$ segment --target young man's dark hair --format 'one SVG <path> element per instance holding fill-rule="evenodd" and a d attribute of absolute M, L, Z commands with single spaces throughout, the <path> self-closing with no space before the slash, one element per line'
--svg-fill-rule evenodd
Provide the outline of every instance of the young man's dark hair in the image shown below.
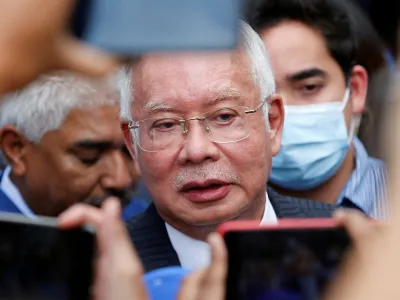
<path fill-rule="evenodd" d="M 249 23 L 256 31 L 273 27 L 281 22 L 290 20 L 300 22 L 320 32 L 324 37 L 331 55 L 337 62 L 347 78 L 352 67 L 355 63 L 357 50 L 357 44 L 354 31 L 348 29 L 353 27 L 350 19 L 347 13 L 340 4 L 339 0 L 259 0 L 257 1 L 249 1 L 247 11 L 247 19 Z"/>

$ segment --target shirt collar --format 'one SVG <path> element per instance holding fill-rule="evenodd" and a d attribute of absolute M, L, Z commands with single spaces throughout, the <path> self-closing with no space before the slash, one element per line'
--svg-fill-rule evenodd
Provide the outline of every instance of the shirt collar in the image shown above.
<path fill-rule="evenodd" d="M 1 179 L 0 186 L 0 188 L 4 193 L 14 204 L 21 212 L 21 213 L 30 218 L 34 219 L 38 218 L 37 217 L 28 206 L 24 200 L 18 189 L 10 179 L 11 167 L 7 166 L 5 170 Z"/>
<path fill-rule="evenodd" d="M 186 235 L 169 225 L 170 224 L 165 223 L 168 235 L 175 251 L 176 251 L 182 266 L 188 269 L 192 270 L 196 270 L 201 269 L 207 267 L 210 263 L 211 256 L 210 253 L 210 247 L 208 243 L 198 240 L 192 238 Z M 267 193 L 266 198 L 266 203 L 262 219 L 260 224 L 273 223 L 277 223 L 277 217 L 272 206 L 270 202 Z"/>
<path fill-rule="evenodd" d="M 369 212 L 372 204 L 374 200 L 372 194 L 367 195 L 361 192 L 363 181 L 365 175 L 367 170 L 369 157 L 367 152 L 361 141 L 356 137 L 353 140 L 355 163 L 353 171 L 340 196 L 338 202 L 339 205 L 346 206 L 346 202 L 351 202 L 350 206 L 354 206 L 354 205 L 360 209 L 365 213 Z"/>

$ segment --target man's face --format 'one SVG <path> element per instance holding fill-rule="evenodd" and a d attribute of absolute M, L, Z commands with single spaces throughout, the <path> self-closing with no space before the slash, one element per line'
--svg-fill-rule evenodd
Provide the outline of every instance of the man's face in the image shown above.
<path fill-rule="evenodd" d="M 329 52 L 323 36 L 315 30 L 299 22 L 291 21 L 284 21 L 273 27 L 260 32 L 263 40 L 269 52 L 271 61 L 272 69 L 275 76 L 278 91 L 282 96 L 283 101 L 287 105 L 303 105 L 332 102 L 338 102 L 344 99 L 346 87 L 346 79 L 339 65 L 334 59 Z M 352 75 L 350 82 L 352 90 L 351 99 L 348 103 L 344 111 L 347 125 L 349 125 L 352 114 L 360 114 L 364 108 L 366 85 L 365 79 L 366 75 L 365 70 L 360 70 L 361 66 L 357 66 Z"/>
<path fill-rule="evenodd" d="M 102 107 L 72 110 L 59 130 L 47 132 L 42 138 L 39 144 L 27 144 L 22 166 L 17 164 L 14 172 L 23 174 L 26 192 L 29 197 L 34 197 L 36 202 L 41 201 L 40 211 L 50 215 L 57 215 L 73 204 L 79 202 L 86 202 L 98 206 L 108 195 L 114 195 L 124 199 L 124 191 L 132 185 L 133 181 L 128 169 L 129 153 L 125 150 L 123 136 L 120 130 L 118 115 L 118 107 L 106 106 Z"/>
<path fill-rule="evenodd" d="M 271 134 L 267 131 L 264 117 L 261 110 L 253 114 L 246 115 L 250 134 L 247 138 L 237 142 L 220 144 L 211 141 L 202 121 L 193 120 L 188 122 L 188 134 L 182 134 L 182 143 L 173 148 L 157 152 L 148 152 L 138 149 L 138 161 L 142 177 L 161 215 L 165 220 L 178 226 L 190 226 L 215 225 L 225 220 L 247 215 L 250 219 L 253 213 L 249 211 L 264 206 L 267 178 L 270 171 L 271 157 L 279 151 L 282 116 L 282 107 L 280 99 L 272 98 L 271 103 Z M 159 117 L 181 117 L 185 119 L 198 116 L 204 113 L 222 108 L 244 105 L 252 109 L 256 108 L 260 103 L 259 89 L 253 83 L 247 58 L 242 54 L 230 54 L 220 53 L 203 55 L 154 55 L 144 58 L 134 70 L 132 79 L 135 87 L 133 114 L 135 120 Z"/>

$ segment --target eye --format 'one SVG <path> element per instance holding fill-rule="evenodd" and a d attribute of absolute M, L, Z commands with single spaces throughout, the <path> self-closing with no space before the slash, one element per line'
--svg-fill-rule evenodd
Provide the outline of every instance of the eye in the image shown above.
<path fill-rule="evenodd" d="M 214 113 L 212 117 L 213 121 L 219 124 L 227 124 L 231 122 L 237 117 L 238 113 L 235 111 L 231 109 L 224 109 L 226 110 L 221 110 Z"/>
<path fill-rule="evenodd" d="M 153 123 L 152 128 L 153 128 L 159 131 L 170 131 L 180 126 L 180 125 L 179 121 L 172 119 L 161 119 L 163 120 L 159 120 Z"/>
<path fill-rule="evenodd" d="M 97 157 L 89 158 L 83 158 L 81 157 L 79 158 L 82 163 L 89 166 L 93 165 L 97 163 L 99 159 L 99 156 L 95 156 Z"/>
<path fill-rule="evenodd" d="M 87 166 L 91 166 L 96 164 L 100 159 L 102 155 L 103 151 L 104 150 L 96 149 L 82 149 L 76 152 L 75 151 L 75 156 L 84 164 Z"/>
<path fill-rule="evenodd" d="M 306 94 L 312 94 L 317 92 L 322 88 L 322 84 L 306 84 L 301 87 L 301 92 L 305 93 Z"/>

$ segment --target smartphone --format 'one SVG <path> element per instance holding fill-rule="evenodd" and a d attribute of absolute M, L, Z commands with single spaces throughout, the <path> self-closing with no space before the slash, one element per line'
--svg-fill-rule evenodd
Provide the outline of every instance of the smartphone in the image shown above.
<path fill-rule="evenodd" d="M 346 251 L 350 244 L 350 239 L 344 228 L 338 226 L 333 219 L 298 219 L 296 220 L 281 220 L 278 225 L 264 226 L 259 226 L 259 222 L 236 221 L 228 222 L 220 226 L 218 231 L 224 236 L 228 251 L 229 262 L 228 266 L 227 295 L 227 300 L 273 300 L 277 299 L 298 300 L 316 300 L 320 298 L 327 284 L 332 278 Z"/>
<path fill-rule="evenodd" d="M 42 300 L 52 299 L 63 300 L 83 300 L 90 299 L 90 288 L 92 280 L 92 268 L 94 249 L 94 234 L 88 229 L 80 228 L 69 230 L 62 230 L 57 227 L 57 220 L 50 218 L 41 218 L 37 220 L 32 220 L 18 214 L 6 213 L 0 213 L 0 299 L 9 300 L 19 299 Z"/>
<path fill-rule="evenodd" d="M 71 27 L 74 34 L 79 38 L 95 46 L 117 54 L 123 57 L 135 57 L 146 52 L 231 49 L 236 46 L 238 38 L 239 20 L 242 15 L 243 5 L 242 0 L 142 0 L 79 0 L 71 20 Z"/>

